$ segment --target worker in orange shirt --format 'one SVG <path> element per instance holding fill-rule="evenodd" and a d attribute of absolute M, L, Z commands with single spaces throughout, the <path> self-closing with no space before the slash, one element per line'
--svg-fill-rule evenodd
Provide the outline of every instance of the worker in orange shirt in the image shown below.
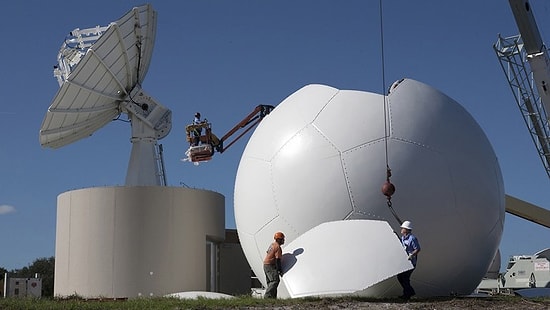
<path fill-rule="evenodd" d="M 282 253 L 281 245 L 285 244 L 284 243 L 285 237 L 282 232 L 276 232 L 274 236 L 275 241 L 271 243 L 269 247 L 265 258 L 263 262 L 264 271 L 266 278 L 267 283 L 267 287 L 263 298 L 277 298 L 277 289 L 280 282 L 280 277 L 283 276 L 281 263 Z"/>

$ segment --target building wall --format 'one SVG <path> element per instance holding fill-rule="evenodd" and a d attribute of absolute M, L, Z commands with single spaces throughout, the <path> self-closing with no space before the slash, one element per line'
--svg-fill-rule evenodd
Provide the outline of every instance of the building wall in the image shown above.
<path fill-rule="evenodd" d="M 237 230 L 227 229 L 225 242 L 219 245 L 219 251 L 220 270 L 219 285 L 219 292 L 232 295 L 251 295 L 251 268 L 247 261 L 238 239 Z"/>
<path fill-rule="evenodd" d="M 206 291 L 206 276 L 210 258 L 205 257 L 206 239 L 222 242 L 225 237 L 225 221 L 224 196 L 216 192 L 178 187 L 141 186 L 137 187 L 106 187 L 81 189 L 63 193 L 58 196 L 54 296 L 65 296 L 75 294 L 86 297 L 127 298 L 156 296 L 185 291 Z"/>

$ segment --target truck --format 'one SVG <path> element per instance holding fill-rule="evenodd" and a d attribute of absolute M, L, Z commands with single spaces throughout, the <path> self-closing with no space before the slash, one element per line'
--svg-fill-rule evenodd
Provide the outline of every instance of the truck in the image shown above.
<path fill-rule="evenodd" d="M 524 288 L 531 288 L 550 287 L 550 248 L 548 248 L 531 255 L 514 255 L 509 258 L 508 264 L 505 272 L 500 275 L 501 288 L 517 289 Z"/>

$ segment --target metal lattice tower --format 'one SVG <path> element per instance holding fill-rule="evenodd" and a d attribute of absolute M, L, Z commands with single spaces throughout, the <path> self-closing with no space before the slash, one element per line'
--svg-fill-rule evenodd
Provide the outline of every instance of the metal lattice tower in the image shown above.
<path fill-rule="evenodd" d="M 544 104 L 538 92 L 536 82 L 533 74 L 528 63 L 528 57 L 533 57 L 525 50 L 521 35 L 503 38 L 499 36 L 497 41 L 493 46 L 503 70 L 507 78 L 517 104 L 523 117 L 544 166 L 548 176 L 550 177 L 550 126 Z"/>

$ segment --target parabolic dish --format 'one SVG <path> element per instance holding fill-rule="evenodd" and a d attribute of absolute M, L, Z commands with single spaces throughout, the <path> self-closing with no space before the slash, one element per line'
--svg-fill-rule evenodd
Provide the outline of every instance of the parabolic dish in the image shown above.
<path fill-rule="evenodd" d="M 150 4 L 134 8 L 118 20 L 110 24 L 104 32 L 94 33 L 100 37 L 89 47 L 82 44 L 81 38 L 71 33 L 72 39 L 62 45 L 59 56 L 60 67 L 65 70 L 65 76 L 59 78 L 61 85 L 45 116 L 40 131 L 39 138 L 42 146 L 54 148 L 58 148 L 89 136 L 108 123 L 120 113 L 122 108 L 120 103 L 131 99 L 130 94 L 136 85 L 141 83 L 148 69 L 153 49 L 156 32 L 156 13 Z M 73 56 L 79 54 L 84 56 L 80 59 Z"/>

